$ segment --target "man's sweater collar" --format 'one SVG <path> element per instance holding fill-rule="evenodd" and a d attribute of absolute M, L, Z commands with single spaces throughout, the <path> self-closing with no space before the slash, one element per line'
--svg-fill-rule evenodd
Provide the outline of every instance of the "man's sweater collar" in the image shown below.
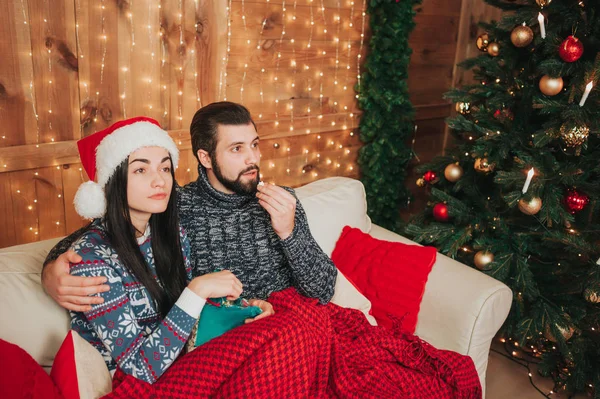
<path fill-rule="evenodd" d="M 197 185 L 198 193 L 202 196 L 203 200 L 211 201 L 212 203 L 217 205 L 218 207 L 231 209 L 243 207 L 256 198 L 252 195 L 228 194 L 216 190 L 210 183 L 205 168 L 199 164 L 198 169 L 199 178 L 198 176 Z"/>

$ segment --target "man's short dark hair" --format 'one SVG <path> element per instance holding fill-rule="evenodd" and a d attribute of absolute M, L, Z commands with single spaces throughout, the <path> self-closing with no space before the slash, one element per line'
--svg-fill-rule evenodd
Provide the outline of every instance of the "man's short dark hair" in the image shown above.
<path fill-rule="evenodd" d="M 207 151 L 210 155 L 214 154 L 217 144 L 218 125 L 244 125 L 252 123 L 256 130 L 256 126 L 247 108 L 240 104 L 224 101 L 222 102 L 215 102 L 207 105 L 201 108 L 195 113 L 190 126 L 191 139 L 194 156 L 198 157 L 197 152 L 201 149 Z"/>

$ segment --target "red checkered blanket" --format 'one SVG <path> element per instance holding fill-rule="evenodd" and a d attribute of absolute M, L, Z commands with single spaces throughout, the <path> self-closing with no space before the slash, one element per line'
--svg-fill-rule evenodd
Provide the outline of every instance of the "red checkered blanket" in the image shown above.
<path fill-rule="evenodd" d="M 480 382 L 472 360 L 468 357 L 453 352 L 436 349 L 415 336 L 402 333 L 399 328 L 392 330 L 371 326 L 359 311 L 342 308 L 333 304 L 319 305 L 316 300 L 301 296 L 292 288 L 271 295 L 270 300 L 276 311 L 275 315 L 237 328 L 213 340 L 182 356 L 152 385 L 125 374 L 118 370 L 113 381 L 113 392 L 105 398 L 358 398 L 455 398 L 459 399 L 482 398 Z"/>

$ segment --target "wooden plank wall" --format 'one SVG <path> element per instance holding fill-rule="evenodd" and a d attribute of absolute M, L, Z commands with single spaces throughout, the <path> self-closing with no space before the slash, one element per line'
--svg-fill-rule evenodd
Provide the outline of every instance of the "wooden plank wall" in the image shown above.
<path fill-rule="evenodd" d="M 192 154 L 187 129 L 194 113 L 202 105 L 224 99 L 243 103 L 251 110 L 262 139 L 262 173 L 265 180 L 292 186 L 298 186 L 323 177 L 339 175 L 359 177 L 355 160 L 360 143 L 355 132 L 360 114 L 356 106 L 354 90 L 361 60 L 367 52 L 368 21 L 363 14 L 364 1 L 338 0 L 218 0 L 101 0 L 90 2 L 79 0 L 20 0 L 0 3 L 0 51 L 3 55 L 0 73 L 0 248 L 63 235 L 85 223 L 74 211 L 72 201 L 78 185 L 86 179 L 77 158 L 76 140 L 106 127 L 119 119 L 140 115 L 152 116 L 168 129 L 182 150 L 181 164 L 177 172 L 178 182 L 185 183 L 196 178 L 196 162 Z"/>
<path fill-rule="evenodd" d="M 361 61 L 367 53 L 368 21 L 362 14 L 365 0 L 136 0 L 99 0 L 91 3 L 81 0 L 22 0 L 0 3 L 0 114 L 0 247 L 63 235 L 84 224 L 71 205 L 77 186 L 86 179 L 78 162 L 75 141 L 127 116 L 146 115 L 156 118 L 173 135 L 183 151 L 177 177 L 181 184 L 196 178 L 196 161 L 191 153 L 187 129 L 193 113 L 201 106 L 222 99 L 241 102 L 248 106 L 257 122 L 262 141 L 262 172 L 264 179 L 295 187 L 331 175 L 360 176 L 355 161 L 360 144 L 356 130 L 360 115 L 353 96 Z M 418 129 L 413 145 L 421 163 L 444 151 L 446 144 L 444 119 L 451 114 L 452 106 L 441 97 L 449 87 L 468 81 L 469 77 L 453 67 L 455 63 L 473 54 L 477 20 L 497 18 L 498 12 L 484 5 L 483 0 L 425 0 L 417 8 L 416 27 L 410 41 L 413 52 L 409 76 L 410 99 L 415 103 Z M 413 172 L 406 182 L 417 197 L 404 216 L 422 209 L 426 193 L 413 184 L 417 177 Z"/>
<path fill-rule="evenodd" d="M 417 7 L 416 26 L 410 40 L 413 51 L 409 73 L 409 88 L 412 101 L 416 108 L 416 123 L 418 127 L 413 146 L 417 157 L 413 161 L 405 183 L 414 195 L 413 201 L 400 213 L 404 219 L 423 210 L 428 198 L 426 189 L 417 187 L 415 182 L 419 177 L 414 168 L 438 155 L 442 154 L 447 147 L 452 145 L 446 128 L 445 119 L 454 114 L 453 105 L 443 99 L 443 94 L 451 87 L 455 87 L 472 82 L 472 74 L 455 66 L 463 60 L 477 55 L 476 39 L 481 32 L 476 23 L 482 21 L 498 20 L 501 14 L 498 9 L 489 6 L 481 0 L 423 0 L 422 5 Z"/>

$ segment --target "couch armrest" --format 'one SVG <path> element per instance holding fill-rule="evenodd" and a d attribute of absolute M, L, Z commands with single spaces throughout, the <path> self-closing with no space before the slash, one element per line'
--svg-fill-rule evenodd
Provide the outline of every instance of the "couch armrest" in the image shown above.
<path fill-rule="evenodd" d="M 438 348 L 452 350 L 471 357 L 475 363 L 485 394 L 485 377 L 491 341 L 505 320 L 512 304 L 512 291 L 504 284 L 480 272 L 439 253 L 428 279 L 419 314 L 416 335 Z M 373 237 L 383 240 L 418 245 L 410 240 L 374 224 L 370 232 Z"/>

